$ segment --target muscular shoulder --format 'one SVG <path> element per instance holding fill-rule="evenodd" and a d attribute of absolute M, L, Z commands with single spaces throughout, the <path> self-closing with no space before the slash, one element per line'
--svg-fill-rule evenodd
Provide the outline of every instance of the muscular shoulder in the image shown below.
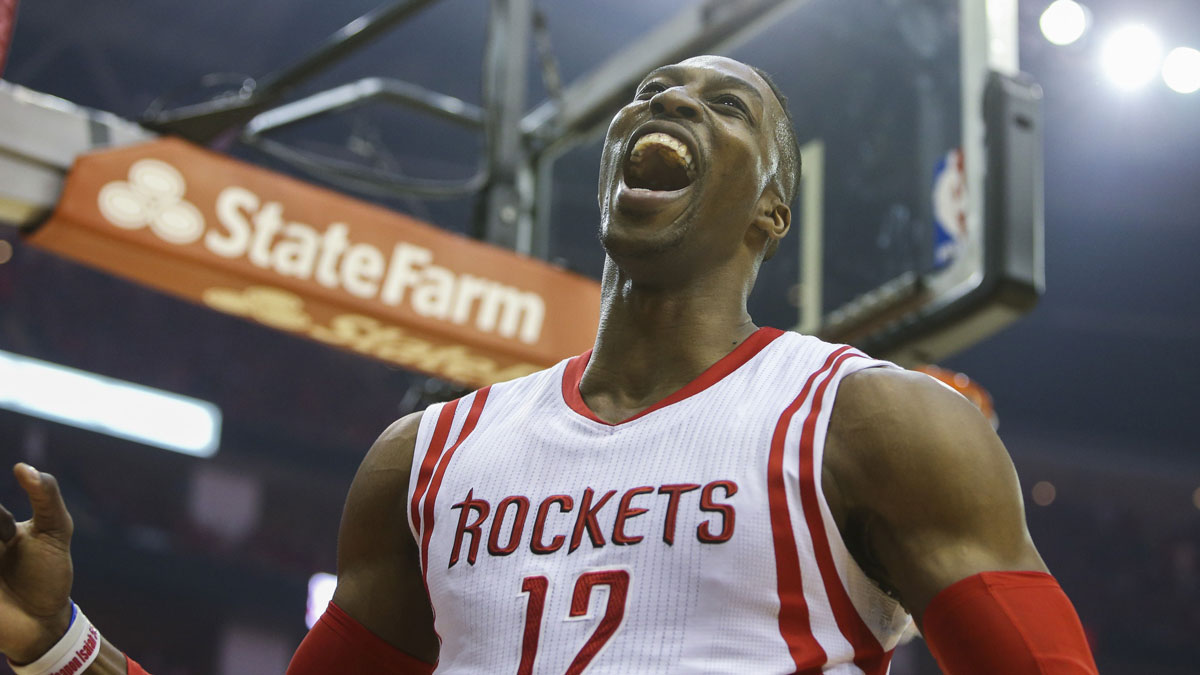
<path fill-rule="evenodd" d="M 1007 461 L 1006 454 L 987 421 L 969 401 L 933 378 L 916 372 L 883 368 L 870 368 L 850 375 L 840 385 L 830 424 L 829 437 L 838 455 L 829 459 L 850 462 L 845 468 L 868 472 L 873 478 L 885 474 L 895 480 L 897 472 L 927 471 L 931 468 L 964 461 L 975 461 L 998 453 Z"/>
<path fill-rule="evenodd" d="M 1006 451 L 982 414 L 962 396 L 928 376 L 916 372 L 874 368 L 849 375 L 840 386 L 830 422 L 825 463 L 836 478 L 846 505 L 895 510 L 904 507 L 896 516 L 921 506 L 912 502 L 914 491 L 926 490 L 928 496 L 951 500 L 971 497 L 959 488 L 989 486 L 1014 474 Z"/>
<path fill-rule="evenodd" d="M 334 599 L 349 615 L 395 647 L 430 662 L 437 659 L 437 639 L 432 628 L 432 614 L 425 594 L 418 563 L 418 547 L 407 524 L 407 496 L 421 413 L 413 413 L 393 423 L 377 439 L 364 458 L 354 478 L 344 508 L 338 543 L 338 583 Z"/>
<path fill-rule="evenodd" d="M 406 482 L 411 468 L 419 428 L 423 413 L 415 412 L 399 419 L 388 426 L 375 441 L 365 457 L 359 471 L 367 470 L 372 472 L 381 471 L 388 472 L 393 480 L 403 478 Z"/>
<path fill-rule="evenodd" d="M 402 533 L 398 527 L 406 521 L 395 517 L 404 513 L 403 509 L 397 510 L 406 500 L 417 436 L 422 414 L 418 412 L 401 418 L 387 427 L 372 445 L 358 468 L 347 497 L 339 542 L 339 559 L 358 558 L 361 548 L 378 549 L 376 534 L 396 530 L 396 547 L 409 543 L 403 539 L 412 540 L 405 527 Z"/>
<path fill-rule="evenodd" d="M 1045 569 L 1028 536 L 1017 478 L 1007 452 L 983 415 L 965 398 L 922 373 L 870 368 L 850 376 L 841 384 L 830 422 L 822 480 L 841 532 L 865 567 L 877 580 L 899 592 L 907 608 L 916 615 L 936 592 L 952 582 L 983 570 Z"/>

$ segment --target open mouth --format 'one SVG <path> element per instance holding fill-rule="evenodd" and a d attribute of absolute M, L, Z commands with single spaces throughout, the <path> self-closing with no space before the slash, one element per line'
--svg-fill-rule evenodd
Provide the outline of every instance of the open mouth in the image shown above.
<path fill-rule="evenodd" d="M 695 162 L 686 144 L 680 140 L 666 133 L 653 131 L 638 138 L 627 158 L 623 170 L 625 184 L 628 188 L 655 191 L 676 191 L 689 186 L 695 178 Z"/>

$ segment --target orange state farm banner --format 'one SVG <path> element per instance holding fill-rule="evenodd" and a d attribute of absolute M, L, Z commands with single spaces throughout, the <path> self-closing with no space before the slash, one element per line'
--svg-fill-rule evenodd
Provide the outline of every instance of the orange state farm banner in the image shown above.
<path fill-rule="evenodd" d="M 600 291 L 597 282 L 513 252 L 450 233 L 407 216 L 173 139 L 164 139 L 79 156 L 67 177 L 61 199 L 50 219 L 28 237 L 30 243 L 97 268 L 226 313 L 476 388 L 527 374 L 590 348 L 598 325 Z"/>

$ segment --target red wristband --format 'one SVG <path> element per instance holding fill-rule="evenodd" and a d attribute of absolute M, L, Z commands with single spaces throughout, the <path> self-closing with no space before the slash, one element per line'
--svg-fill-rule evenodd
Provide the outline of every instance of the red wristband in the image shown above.
<path fill-rule="evenodd" d="M 985 572 L 964 579 L 944 589 L 930 602 L 923 615 L 923 632 L 929 648 L 945 672 L 951 675 L 967 674 L 976 675 L 1096 675 L 1097 669 L 1075 610 L 1055 579 L 1042 572 Z"/>
<path fill-rule="evenodd" d="M 326 675 L 330 673 L 345 675 L 372 675 L 382 673 L 397 675 L 430 675 L 435 666 L 414 658 L 383 640 L 331 602 L 322 616 L 305 637 L 289 664 L 286 675 Z"/>

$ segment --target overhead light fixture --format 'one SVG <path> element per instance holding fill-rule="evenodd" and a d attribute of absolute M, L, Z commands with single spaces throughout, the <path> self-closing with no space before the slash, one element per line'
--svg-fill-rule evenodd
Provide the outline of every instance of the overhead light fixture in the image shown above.
<path fill-rule="evenodd" d="M 1163 62 L 1162 75 L 1165 82 L 1173 90 L 1182 94 L 1188 94 L 1200 91 L 1200 50 L 1187 47 L 1180 47 L 1171 51 Z"/>
<path fill-rule="evenodd" d="M 221 413 L 217 406 L 208 402 L 0 350 L 0 408 L 6 409 L 196 457 L 209 457 L 215 454 L 219 444 Z"/>
<path fill-rule="evenodd" d="M 1085 33 L 1088 26 L 1087 12 L 1083 6 L 1072 0 L 1057 0 L 1048 6 L 1041 16 L 1039 24 L 1045 38 L 1050 42 L 1056 45 L 1063 46 L 1076 42 Z"/>
<path fill-rule="evenodd" d="M 1126 26 L 1115 31 L 1108 37 L 1102 48 L 1101 61 L 1104 72 L 1114 84 L 1123 89 L 1132 90 L 1145 85 L 1158 74 L 1163 61 L 1161 41 L 1154 31 L 1143 25 L 1135 24 Z"/>

